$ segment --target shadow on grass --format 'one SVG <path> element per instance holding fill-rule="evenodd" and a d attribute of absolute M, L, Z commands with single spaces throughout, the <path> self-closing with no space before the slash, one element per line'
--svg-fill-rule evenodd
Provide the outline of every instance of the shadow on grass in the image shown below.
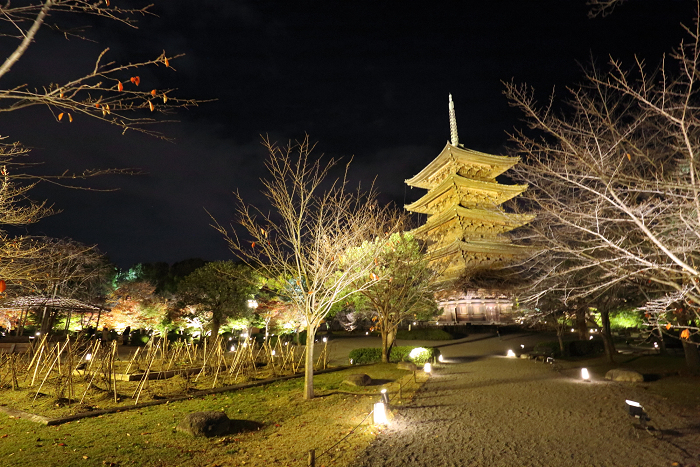
<path fill-rule="evenodd" d="M 248 420 L 235 419 L 231 419 L 229 423 L 229 428 L 224 435 L 229 435 L 241 433 L 245 432 L 256 431 L 264 427 L 264 424 L 256 421 Z"/>
<path fill-rule="evenodd" d="M 371 383 L 366 386 L 370 387 L 375 386 L 380 386 L 394 382 L 394 380 L 386 379 L 372 379 Z"/>

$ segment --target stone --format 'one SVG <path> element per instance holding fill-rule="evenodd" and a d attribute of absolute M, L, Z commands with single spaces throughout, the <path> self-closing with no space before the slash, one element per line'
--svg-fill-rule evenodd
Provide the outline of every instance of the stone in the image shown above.
<path fill-rule="evenodd" d="M 347 376 L 347 377 L 344 381 L 344 383 L 354 386 L 366 386 L 371 384 L 372 380 L 370 376 L 366 374 L 352 374 Z"/>
<path fill-rule="evenodd" d="M 623 369 L 612 369 L 607 372 L 604 379 L 619 382 L 643 382 L 644 380 L 643 375 L 633 370 Z"/>
<path fill-rule="evenodd" d="M 410 362 L 399 362 L 397 368 L 401 370 L 416 371 L 417 371 L 417 367 L 414 363 Z"/>
<path fill-rule="evenodd" d="M 176 427 L 176 431 L 183 432 L 195 437 L 208 437 L 226 435 L 229 431 L 230 425 L 230 421 L 225 413 L 218 411 L 209 411 L 205 412 L 196 412 L 188 414 Z"/>

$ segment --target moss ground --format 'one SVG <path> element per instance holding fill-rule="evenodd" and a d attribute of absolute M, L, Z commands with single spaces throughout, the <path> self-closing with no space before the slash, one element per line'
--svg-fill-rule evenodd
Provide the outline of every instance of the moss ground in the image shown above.
<path fill-rule="evenodd" d="M 46 426 L 4 415 L 0 416 L 0 466 L 129 466 L 175 466 L 304 465 L 310 448 L 317 451 L 318 465 L 347 465 L 374 437 L 378 430 L 368 415 L 377 399 L 380 388 L 390 387 L 389 391 L 395 398 L 399 380 L 403 383 L 403 400 L 410 398 L 421 382 L 414 383 L 412 374 L 397 369 L 395 364 L 379 364 L 315 376 L 316 398 L 308 402 L 301 398 L 303 380 L 298 379 L 152 407 L 89 418 L 56 426 Z M 175 426 L 188 412 L 222 410 L 231 418 L 255 421 L 262 425 L 259 430 L 216 438 L 193 438 L 175 431 Z M 366 372 L 376 383 L 363 388 L 350 387 L 341 383 L 349 373 Z M 6 391 L 2 391 L 3 403 L 7 403 Z"/>

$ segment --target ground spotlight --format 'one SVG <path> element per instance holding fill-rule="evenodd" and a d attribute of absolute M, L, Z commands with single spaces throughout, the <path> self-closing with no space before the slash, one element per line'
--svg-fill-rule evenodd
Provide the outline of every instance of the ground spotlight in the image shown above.
<path fill-rule="evenodd" d="M 385 406 L 389 406 L 389 400 L 388 396 L 387 389 L 382 389 L 381 392 L 381 402 L 385 404 Z"/>
<path fill-rule="evenodd" d="M 507 352 L 507 357 L 516 357 L 516 356 L 515 352 L 511 349 L 510 348 Z"/>
<path fill-rule="evenodd" d="M 628 414 L 633 417 L 639 419 L 640 425 L 644 428 L 646 428 L 646 422 L 651 420 L 650 419 L 642 406 L 638 402 L 630 400 L 625 400 L 627 406 Z"/>
<path fill-rule="evenodd" d="M 427 374 L 431 374 L 432 368 L 431 364 L 428 362 L 427 361 L 424 365 L 424 372 Z"/>
<path fill-rule="evenodd" d="M 590 376 L 588 371 L 587 368 L 582 368 L 581 371 L 581 376 L 583 380 L 583 381 L 587 381 L 590 382 Z"/>
<path fill-rule="evenodd" d="M 386 414 L 385 403 L 379 402 L 374 404 L 374 412 L 373 410 L 374 418 L 374 424 L 381 425 L 388 425 L 388 420 Z"/>

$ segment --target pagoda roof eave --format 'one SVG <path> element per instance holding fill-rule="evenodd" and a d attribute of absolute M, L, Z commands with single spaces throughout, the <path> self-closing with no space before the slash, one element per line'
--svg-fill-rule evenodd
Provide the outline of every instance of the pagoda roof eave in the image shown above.
<path fill-rule="evenodd" d="M 530 253 L 534 250 L 531 247 L 506 243 L 457 240 L 442 248 L 436 250 L 430 253 L 430 260 L 435 260 L 458 253 L 464 252 L 477 253 L 490 253 L 502 255 L 522 256 Z"/>
<path fill-rule="evenodd" d="M 515 165 L 520 161 L 520 157 L 498 156 L 455 146 L 448 141 L 439 155 L 420 172 L 410 179 L 404 181 L 410 186 L 429 189 L 430 187 L 427 181 L 430 176 L 451 160 L 460 162 L 466 165 L 491 166 L 491 177 L 494 178 L 506 171 Z"/>
<path fill-rule="evenodd" d="M 489 182 L 469 179 L 457 174 L 452 174 L 442 182 L 419 199 L 412 203 L 403 207 L 410 212 L 417 212 L 431 214 L 427 209 L 421 210 L 421 207 L 432 201 L 453 187 L 466 188 L 475 191 L 502 193 L 509 196 L 501 202 L 504 202 L 524 192 L 528 188 L 528 184 L 514 185 L 504 185 L 494 182 Z"/>
<path fill-rule="evenodd" d="M 457 217 L 488 221 L 496 225 L 500 225 L 510 227 L 510 230 L 520 227 L 528 223 L 537 216 L 533 214 L 516 214 L 479 209 L 471 209 L 458 205 L 454 205 L 441 213 L 430 217 L 424 224 L 413 230 L 414 234 L 419 236 L 428 232 L 429 230 L 447 222 Z"/>

